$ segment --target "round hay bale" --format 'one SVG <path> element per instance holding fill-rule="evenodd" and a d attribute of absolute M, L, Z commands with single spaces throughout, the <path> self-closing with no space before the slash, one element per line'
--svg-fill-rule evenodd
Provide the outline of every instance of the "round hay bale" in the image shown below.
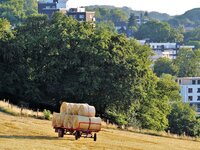
<path fill-rule="evenodd" d="M 61 106 L 60 107 L 60 113 L 67 113 L 68 105 L 68 103 L 66 102 L 62 102 Z"/>
<path fill-rule="evenodd" d="M 74 104 L 72 107 L 72 114 L 74 115 L 78 115 L 79 108 L 81 104 Z"/>
<path fill-rule="evenodd" d="M 94 130 L 98 131 L 101 130 L 101 118 L 99 117 L 90 117 L 90 123 L 89 130 Z"/>
<path fill-rule="evenodd" d="M 72 112 L 74 104 L 75 103 L 68 103 L 67 112 L 67 114 L 72 115 L 73 113 Z"/>
<path fill-rule="evenodd" d="M 57 124 L 57 120 L 60 116 L 60 113 L 53 112 L 52 125 L 54 127 L 58 126 L 57 125 L 56 122 Z"/>
<path fill-rule="evenodd" d="M 66 114 L 64 118 L 64 121 L 63 126 L 66 128 L 72 128 L 72 115 L 68 115 Z"/>
<path fill-rule="evenodd" d="M 56 120 L 56 126 L 59 127 L 63 127 L 64 119 L 66 114 L 64 113 L 60 113 L 60 114 Z"/>
<path fill-rule="evenodd" d="M 91 106 L 87 104 L 81 104 L 79 108 L 78 115 L 90 117 L 95 117 L 95 115 L 96 111 L 94 106 Z"/>
<path fill-rule="evenodd" d="M 89 124 L 89 117 L 80 116 L 74 115 L 72 121 L 73 119 L 73 129 L 75 129 L 88 130 Z"/>

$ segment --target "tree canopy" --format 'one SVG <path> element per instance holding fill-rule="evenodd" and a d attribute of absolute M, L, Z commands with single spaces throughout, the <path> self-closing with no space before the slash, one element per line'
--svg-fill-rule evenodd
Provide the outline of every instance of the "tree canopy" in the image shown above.
<path fill-rule="evenodd" d="M 169 24 L 165 22 L 160 22 L 156 21 L 152 20 L 154 21 L 148 21 L 147 23 L 143 24 L 140 26 L 136 35 L 137 40 L 138 39 L 142 39 L 149 38 L 151 41 L 156 42 L 182 42 L 183 40 L 183 36 L 178 30 L 171 28 Z"/>
<path fill-rule="evenodd" d="M 196 115 L 196 110 L 187 104 L 186 104 L 182 102 L 177 102 L 172 105 L 172 110 L 169 116 L 169 122 L 170 128 L 169 128 L 172 133 L 175 133 L 181 135 L 185 134 L 191 136 L 196 136 L 198 135 L 200 131 L 199 128 L 200 124 L 199 120 L 195 117 Z"/>
<path fill-rule="evenodd" d="M 0 2 L 0 18 L 4 18 L 8 19 L 11 23 L 12 25 L 21 23 L 28 15 L 35 14 L 37 13 L 37 0 L 4 0 Z"/>
<path fill-rule="evenodd" d="M 177 58 L 174 62 L 178 69 L 177 76 L 182 77 L 190 77 L 199 76 L 200 74 L 199 63 L 200 57 L 200 51 L 198 50 L 193 51 L 192 49 L 181 49 L 178 54 Z"/>
<path fill-rule="evenodd" d="M 172 108 L 171 103 L 179 100 L 179 89 L 173 78 L 168 75 L 164 75 L 159 78 L 154 74 L 151 68 L 152 64 L 150 57 L 153 51 L 146 45 L 142 46 L 133 38 L 128 39 L 125 35 L 115 33 L 103 28 L 95 28 L 90 23 L 77 21 L 60 13 L 55 13 L 51 19 L 44 15 L 32 15 L 25 19 L 20 26 L 12 29 L 10 23 L 5 19 L 0 19 L 0 99 L 10 99 L 10 101 L 19 105 L 22 103 L 32 108 L 49 109 L 53 111 L 58 111 L 61 101 L 80 103 L 88 103 L 95 106 L 98 115 L 111 120 L 111 121 L 120 125 L 128 125 L 155 130 L 162 131 L 168 129 L 170 124 L 168 118 Z M 197 51 L 194 53 L 199 56 Z"/>
<path fill-rule="evenodd" d="M 164 73 L 165 74 L 167 74 L 176 75 L 177 71 L 177 67 L 174 65 L 173 61 L 168 58 L 164 57 L 162 57 L 160 58 L 154 62 L 154 64 L 153 69 L 155 74 L 159 77 Z"/>

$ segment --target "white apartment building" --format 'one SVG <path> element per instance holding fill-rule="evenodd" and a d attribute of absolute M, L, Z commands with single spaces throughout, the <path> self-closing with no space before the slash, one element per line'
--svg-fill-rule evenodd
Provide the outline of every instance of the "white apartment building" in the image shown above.
<path fill-rule="evenodd" d="M 153 61 L 155 61 L 159 58 L 161 57 L 165 57 L 171 59 L 176 59 L 180 45 L 176 43 L 149 43 L 150 48 L 153 50 L 154 50 L 155 55 L 152 58 Z"/>
<path fill-rule="evenodd" d="M 149 45 L 149 47 L 153 50 L 155 55 L 150 58 L 154 61 L 155 61 L 160 58 L 163 57 L 164 57 L 174 60 L 172 59 L 176 59 L 177 56 L 180 49 L 184 49 L 185 48 L 194 50 L 195 48 L 195 46 L 191 45 L 181 45 L 178 43 L 157 43 L 149 42 L 146 40 L 139 40 L 138 42 L 142 45 Z"/>
<path fill-rule="evenodd" d="M 191 103 L 189 104 L 197 106 L 197 111 L 199 116 L 200 114 L 200 77 L 184 77 L 180 78 L 176 78 L 178 79 L 176 80 L 179 85 L 180 85 L 181 89 L 180 93 L 182 97 L 184 102 L 187 103 Z"/>

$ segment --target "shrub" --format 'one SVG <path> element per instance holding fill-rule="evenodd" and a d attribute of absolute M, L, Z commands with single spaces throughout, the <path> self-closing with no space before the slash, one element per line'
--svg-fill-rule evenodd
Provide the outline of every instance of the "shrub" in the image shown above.
<path fill-rule="evenodd" d="M 44 109 L 43 114 L 45 119 L 50 120 L 51 112 L 48 110 Z"/>

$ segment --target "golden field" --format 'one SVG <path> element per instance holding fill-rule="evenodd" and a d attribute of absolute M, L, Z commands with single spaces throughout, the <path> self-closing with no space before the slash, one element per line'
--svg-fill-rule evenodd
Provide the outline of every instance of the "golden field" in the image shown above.
<path fill-rule="evenodd" d="M 51 126 L 51 121 L 43 120 L 36 119 L 28 117 L 13 116 L 0 112 L 0 150 L 77 150 L 91 150 L 95 149 L 104 150 L 196 150 L 200 149 L 200 142 L 191 140 L 171 138 L 156 136 L 154 136 L 126 131 L 122 131 L 114 129 L 110 129 L 102 128 L 102 131 L 97 134 L 97 141 L 95 142 L 90 138 L 82 138 L 76 141 L 73 135 L 67 135 L 63 138 L 58 138 Z"/>

